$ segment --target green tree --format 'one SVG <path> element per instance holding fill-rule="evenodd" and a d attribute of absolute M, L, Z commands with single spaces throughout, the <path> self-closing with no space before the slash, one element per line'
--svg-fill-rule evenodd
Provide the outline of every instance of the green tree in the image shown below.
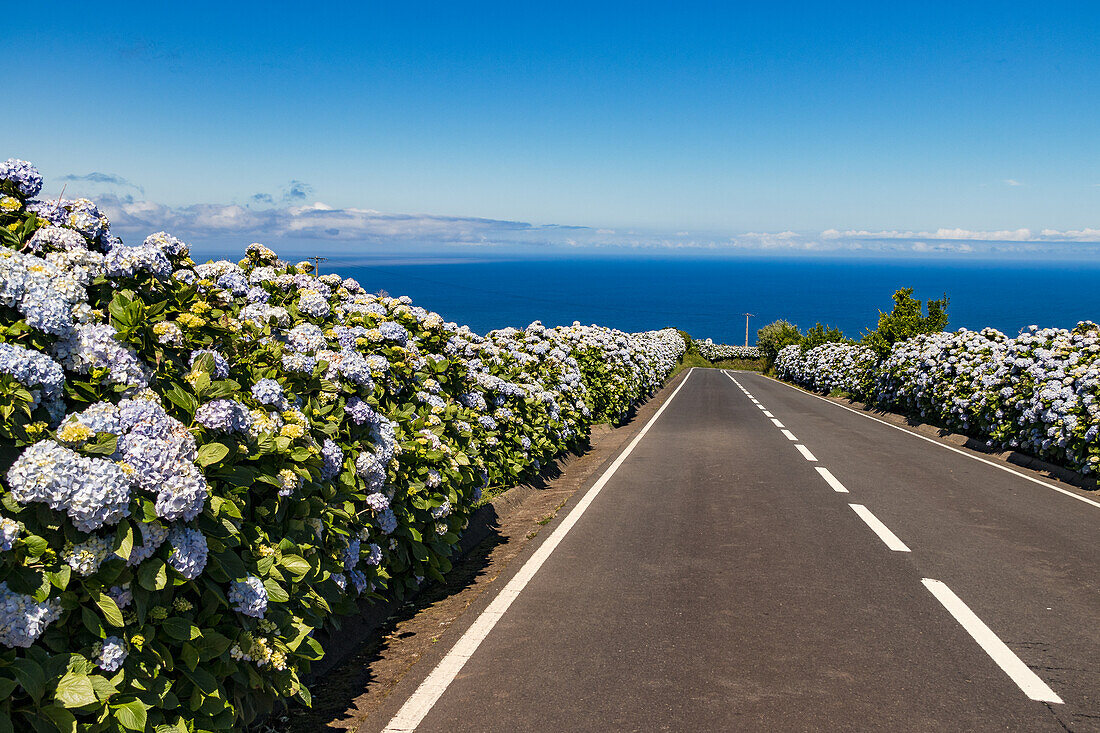
<path fill-rule="evenodd" d="M 817 346 L 827 343 L 845 341 L 844 335 L 840 329 L 817 323 L 802 336 L 801 345 L 804 351 Z"/>
<path fill-rule="evenodd" d="M 785 320 L 777 320 L 758 329 L 756 343 L 769 368 L 773 365 L 780 350 L 786 346 L 801 343 L 802 335 L 796 326 Z"/>
<path fill-rule="evenodd" d="M 893 296 L 894 306 L 890 313 L 880 312 L 877 328 L 864 334 L 862 342 L 877 353 L 880 358 L 885 357 L 895 343 L 923 333 L 934 333 L 944 330 L 948 322 L 947 307 L 950 299 L 945 295 L 939 300 L 929 300 L 927 304 L 927 316 L 923 313 L 921 300 L 912 297 L 913 288 L 904 288 L 896 291 Z"/>

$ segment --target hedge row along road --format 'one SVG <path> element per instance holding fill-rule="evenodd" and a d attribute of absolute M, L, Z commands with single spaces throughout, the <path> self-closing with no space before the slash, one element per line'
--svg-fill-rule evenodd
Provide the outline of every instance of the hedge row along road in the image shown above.
<path fill-rule="evenodd" d="M 410 731 L 623 730 L 1100 730 L 1100 652 L 1098 579 L 1100 504 L 1086 492 L 1051 489 L 1051 485 L 862 415 L 756 374 L 695 369 L 668 387 L 662 408 L 589 489 L 581 490 L 501 580 L 501 589 L 474 606 L 406 676 L 362 730 Z"/>

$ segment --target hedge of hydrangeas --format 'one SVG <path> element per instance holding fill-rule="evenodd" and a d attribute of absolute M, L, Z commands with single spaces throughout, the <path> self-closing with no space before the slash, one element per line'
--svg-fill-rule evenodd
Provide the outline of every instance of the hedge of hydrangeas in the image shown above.
<path fill-rule="evenodd" d="M 838 390 L 843 391 L 857 399 L 865 399 L 877 360 L 875 353 L 865 346 L 843 342 L 830 342 L 804 350 L 798 345 L 786 346 L 780 350 L 775 365 L 776 370 L 780 378 L 789 380 L 813 390 L 828 393 Z"/>
<path fill-rule="evenodd" d="M 881 362 L 865 347 L 849 344 L 828 344 L 803 352 L 796 345 L 782 350 L 776 365 L 779 376 L 819 391 L 843 390 L 859 400 L 920 417 L 924 420 L 987 440 L 988 445 L 1016 449 L 1094 476 L 1100 469 L 1100 325 L 1084 321 L 1072 330 L 1030 327 L 1014 338 L 992 329 L 924 334 L 897 343 Z"/>
<path fill-rule="evenodd" d="M 107 218 L 88 200 L 35 200 L 43 180 L 24 160 L 0 163 L 0 559 L 0 729 L 218 731 L 236 728 L 284 699 L 311 700 L 300 676 L 324 653 L 313 633 L 358 610 L 357 599 L 404 593 L 450 569 L 448 558 L 485 487 L 512 485 L 585 438 L 596 421 L 616 421 L 659 386 L 684 353 L 684 341 L 674 329 L 632 335 L 594 326 L 508 328 L 482 336 L 402 299 L 376 295 L 338 274 L 315 276 L 309 263 L 288 264 L 263 245 L 251 244 L 240 262 L 193 263 L 183 242 L 161 231 L 130 247 L 111 234 Z"/>
<path fill-rule="evenodd" d="M 761 357 L 759 349 L 754 347 L 719 344 L 714 343 L 711 339 L 701 340 L 696 339 L 693 343 L 696 350 L 706 359 L 713 362 L 731 359 L 740 359 L 755 360 Z"/>

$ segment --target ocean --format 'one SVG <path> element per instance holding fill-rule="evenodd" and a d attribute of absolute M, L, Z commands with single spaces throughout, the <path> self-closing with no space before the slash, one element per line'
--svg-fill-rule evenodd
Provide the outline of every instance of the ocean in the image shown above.
<path fill-rule="evenodd" d="M 333 257 L 321 270 L 353 277 L 369 290 L 411 296 L 415 303 L 480 332 L 507 326 L 521 327 L 537 319 L 549 326 L 581 321 L 635 331 L 675 326 L 698 338 L 711 338 L 720 343 L 744 343 L 746 311 L 750 313 L 750 344 L 758 327 L 777 319 L 786 319 L 805 329 L 818 321 L 836 327 L 853 339 L 876 324 L 879 311 L 892 308 L 891 294 L 900 287 L 914 287 L 914 295 L 923 300 L 948 295 L 949 329 L 993 327 L 1012 335 L 1028 325 L 1072 327 L 1082 319 L 1100 320 L 1100 264 L 1073 262 L 1056 263 L 856 260 L 745 257 L 725 259 L 624 258 L 524 259 L 489 261 L 431 261 L 371 260 Z"/>

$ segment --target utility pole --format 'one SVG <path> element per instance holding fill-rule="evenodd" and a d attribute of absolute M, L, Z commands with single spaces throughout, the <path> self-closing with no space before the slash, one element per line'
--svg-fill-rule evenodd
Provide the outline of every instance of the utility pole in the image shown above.
<path fill-rule="evenodd" d="M 315 275 L 320 275 L 319 267 L 320 263 L 328 261 L 328 257 L 316 256 L 315 256 L 305 258 L 313 261 L 315 266 Z"/>
<path fill-rule="evenodd" d="M 745 347 L 749 347 L 749 317 L 755 317 L 755 314 L 747 313 L 741 313 L 746 317 L 745 330 Z"/>

